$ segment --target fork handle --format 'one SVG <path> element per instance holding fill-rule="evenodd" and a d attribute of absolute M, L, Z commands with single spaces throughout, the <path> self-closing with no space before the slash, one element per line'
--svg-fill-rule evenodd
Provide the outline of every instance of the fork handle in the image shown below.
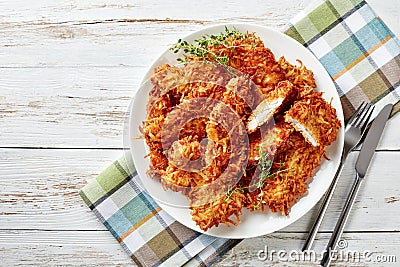
<path fill-rule="evenodd" d="M 324 255 L 320 264 L 325 267 L 330 266 L 332 253 L 335 253 L 335 249 L 340 239 L 351 210 L 355 201 L 357 195 L 361 186 L 362 182 L 364 179 L 357 174 L 353 185 L 351 189 L 347 199 L 344 207 L 337 222 L 331 237 L 328 243 L 326 250 L 324 251 Z"/>
<path fill-rule="evenodd" d="M 320 207 L 317 214 L 317 217 L 314 222 L 309 232 L 306 240 L 304 245 L 302 249 L 302 251 L 307 251 L 311 249 L 317 233 L 321 225 L 321 224 L 331 200 L 339 179 L 338 179 L 340 175 L 343 168 L 344 163 L 347 157 L 348 153 L 347 151 L 343 151 L 339 166 L 333 179 L 324 197 Z"/>

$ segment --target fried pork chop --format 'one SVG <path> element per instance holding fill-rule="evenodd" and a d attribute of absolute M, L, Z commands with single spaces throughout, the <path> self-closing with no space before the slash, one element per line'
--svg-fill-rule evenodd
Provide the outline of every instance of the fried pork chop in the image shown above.
<path fill-rule="evenodd" d="M 314 92 L 303 99 L 294 103 L 294 105 L 286 112 L 285 117 L 286 122 L 290 123 L 295 129 L 302 133 L 307 141 L 314 146 L 329 146 L 337 137 L 338 131 L 341 126 L 341 124 L 337 117 L 335 109 L 322 98 L 322 92 Z"/>

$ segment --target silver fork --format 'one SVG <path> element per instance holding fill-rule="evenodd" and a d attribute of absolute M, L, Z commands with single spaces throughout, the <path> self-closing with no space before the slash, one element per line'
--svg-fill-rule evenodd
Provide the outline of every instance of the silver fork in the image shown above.
<path fill-rule="evenodd" d="M 371 103 L 366 104 L 363 102 L 358 108 L 355 113 L 346 124 L 344 138 L 344 146 L 339 166 L 330 186 L 327 191 L 318 212 L 318 215 L 309 233 L 305 243 L 302 249 L 304 251 L 310 250 L 315 239 L 317 233 L 327 210 L 327 208 L 330 202 L 339 179 L 338 178 L 342 170 L 344 163 L 347 158 L 348 154 L 355 148 L 362 138 L 364 132 L 367 126 L 371 116 L 374 109 Z"/>

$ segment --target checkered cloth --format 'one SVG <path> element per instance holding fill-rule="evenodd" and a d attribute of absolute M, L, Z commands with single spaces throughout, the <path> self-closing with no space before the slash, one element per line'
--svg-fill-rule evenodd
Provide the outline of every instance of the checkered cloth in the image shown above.
<path fill-rule="evenodd" d="M 81 190 L 80 194 L 84 201 L 111 233 L 135 262 L 138 266 L 208 266 L 241 241 L 217 238 L 194 231 L 184 226 L 175 220 L 159 207 L 154 201 L 139 185 L 138 177 L 129 151 L 122 158 L 116 161 Z"/>
<path fill-rule="evenodd" d="M 400 42 L 364 0 L 337 0 L 325 1 L 319 0 L 307 8 L 292 20 L 285 30 L 285 33 L 295 39 L 306 47 L 316 56 L 326 69 L 332 78 L 340 95 L 344 113 L 346 118 L 350 117 L 358 106 L 364 101 L 373 103 L 378 111 L 384 106 L 389 103 L 395 104 L 392 115 L 400 109 L 400 64 Z"/>
<path fill-rule="evenodd" d="M 365 1 L 353 0 L 320 1 L 313 4 L 291 21 L 285 29 L 286 34 L 296 39 L 313 52 L 325 67 L 334 81 L 341 98 L 346 118 L 350 116 L 362 101 L 372 101 L 378 109 L 389 103 L 397 103 L 399 99 L 400 83 L 400 43 L 382 21 L 378 18 Z M 241 241 L 213 237 L 190 230 L 176 221 L 162 210 L 147 193 L 138 186 L 138 178 L 130 156 L 127 152 L 124 157 L 116 161 L 81 190 L 80 194 L 86 203 L 132 258 L 138 266 L 209 266 Z M 393 108 L 396 112 L 400 108 L 398 104 Z"/>

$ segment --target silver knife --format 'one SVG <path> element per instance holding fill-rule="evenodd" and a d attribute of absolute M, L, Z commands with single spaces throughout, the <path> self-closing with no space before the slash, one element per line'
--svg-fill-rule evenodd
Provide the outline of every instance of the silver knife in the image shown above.
<path fill-rule="evenodd" d="M 344 227 L 348 218 L 356 197 L 371 161 L 384 129 L 393 107 L 393 104 L 388 104 L 382 109 L 372 123 L 370 128 L 367 134 L 358 157 L 355 168 L 356 170 L 356 178 L 345 204 L 328 244 L 320 265 L 326 267 L 330 265 L 332 257 L 334 257 L 335 250 L 337 243 L 338 243 L 343 232 Z"/>

